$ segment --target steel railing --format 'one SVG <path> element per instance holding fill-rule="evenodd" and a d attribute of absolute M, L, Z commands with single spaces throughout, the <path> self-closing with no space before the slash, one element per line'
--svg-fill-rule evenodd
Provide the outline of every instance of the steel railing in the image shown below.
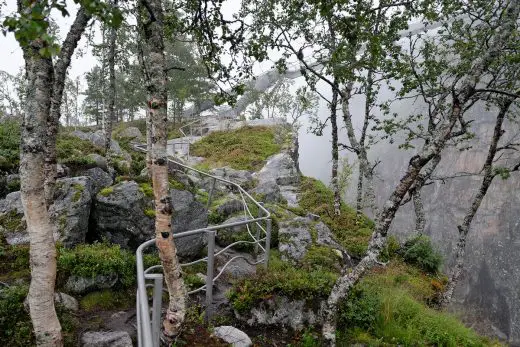
<path fill-rule="evenodd" d="M 169 158 L 170 162 L 185 170 L 195 172 L 204 177 L 211 178 L 211 183 L 207 204 L 209 208 L 215 191 L 217 182 L 223 183 L 227 189 L 235 189 L 239 193 L 242 204 L 245 220 L 225 224 L 208 226 L 204 228 L 173 234 L 174 240 L 205 233 L 207 237 L 207 253 L 205 257 L 180 265 L 184 267 L 204 262 L 208 265 L 205 284 L 199 288 L 189 291 L 188 295 L 203 291 L 206 291 L 206 322 L 211 318 L 213 298 L 213 285 L 222 275 L 229 264 L 239 258 L 245 259 L 250 265 L 264 264 L 267 269 L 269 260 L 271 229 L 271 223 L 270 213 L 261 203 L 257 201 L 237 183 L 196 169 Z M 155 238 L 140 244 L 136 252 L 137 272 L 137 285 L 136 306 L 137 324 L 138 346 L 143 347 L 158 347 L 160 342 L 162 314 L 163 274 L 155 272 L 161 270 L 163 266 L 157 265 L 144 269 L 143 252 L 155 244 Z M 251 241 L 245 240 L 236 241 L 217 251 L 215 241 L 217 231 L 238 226 L 245 226 Z M 220 256 L 238 244 L 247 244 L 254 245 L 254 252 L 256 256 L 256 261 L 252 262 L 245 256 L 235 256 L 228 260 L 215 276 L 215 258 Z M 146 145 L 133 145 L 135 150 L 146 152 Z M 150 313 L 148 288 L 152 288 L 152 308 Z M 254 216 L 249 205 L 256 206 L 259 215 Z M 263 257 L 259 259 L 259 249 L 262 249 Z"/>

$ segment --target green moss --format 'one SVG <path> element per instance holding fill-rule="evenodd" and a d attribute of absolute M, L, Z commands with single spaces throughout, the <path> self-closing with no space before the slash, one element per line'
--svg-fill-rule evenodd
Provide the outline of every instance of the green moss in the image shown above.
<path fill-rule="evenodd" d="M 28 314 L 23 307 L 23 302 L 27 296 L 28 290 L 28 286 L 11 286 L 11 287 L 0 289 L 0 345 L 5 346 L 30 346 L 35 345 L 34 341 L 34 337 L 32 333 L 32 325 Z"/>
<path fill-rule="evenodd" d="M 156 214 L 156 211 L 153 209 L 145 209 L 144 212 L 145 215 L 151 218 L 155 218 Z"/>
<path fill-rule="evenodd" d="M 229 166 L 236 169 L 258 171 L 264 164 L 266 159 L 270 156 L 280 151 L 280 146 L 275 143 L 274 127 L 244 127 L 239 129 L 230 131 L 220 131 L 214 132 L 204 138 L 191 146 L 191 153 L 196 156 L 200 156 L 205 158 L 203 164 L 212 167 L 216 167 Z"/>
<path fill-rule="evenodd" d="M 7 191 L 10 192 L 19 191 L 20 189 L 20 180 L 18 179 L 10 181 L 7 185 Z"/>
<path fill-rule="evenodd" d="M 334 250 L 328 247 L 322 246 L 312 245 L 307 251 L 307 252 L 301 261 L 301 266 L 306 269 L 311 270 L 319 270 L 332 271 L 338 273 L 338 275 L 341 270 L 341 256 Z"/>
<path fill-rule="evenodd" d="M 81 309 L 87 312 L 102 310 L 123 310 L 135 305 L 135 294 L 134 290 L 126 291 L 118 291 L 104 290 L 102 291 L 94 292 L 90 293 L 83 297 L 80 301 L 80 305 Z"/>
<path fill-rule="evenodd" d="M 261 268 L 257 269 L 257 274 L 250 278 L 242 279 L 238 280 L 230 291 L 228 295 L 234 309 L 241 313 L 247 312 L 252 307 L 260 301 L 271 297 L 274 295 L 284 295 L 294 299 L 303 299 L 311 302 L 319 298 L 325 298 L 329 295 L 333 285 L 338 276 L 337 273 L 326 269 L 315 267 L 311 269 L 300 267 L 295 267 L 280 260 L 278 252 L 272 251 L 270 259 L 269 271 L 265 271 Z"/>
<path fill-rule="evenodd" d="M 105 188 L 104 188 L 98 193 L 102 196 L 106 197 L 110 195 L 114 192 L 114 188 L 112 187 L 107 187 Z"/>
<path fill-rule="evenodd" d="M 140 183 L 139 185 L 139 189 L 145 196 L 150 197 L 154 197 L 154 193 L 152 185 L 149 183 Z"/>
<path fill-rule="evenodd" d="M 186 186 L 182 183 L 178 181 L 173 178 L 169 178 L 169 186 L 171 189 L 182 190 L 186 190 Z"/>
<path fill-rule="evenodd" d="M 358 257 L 363 255 L 366 251 L 368 243 L 372 234 L 374 223 L 365 216 L 357 217 L 356 211 L 345 204 L 341 204 L 341 215 L 335 216 L 333 209 L 333 192 L 320 181 L 309 177 L 302 177 L 300 187 L 299 204 L 302 211 L 313 213 L 319 215 L 321 219 L 331 230 L 335 238 L 350 254 Z"/>
<path fill-rule="evenodd" d="M 74 184 L 73 187 L 75 190 L 75 192 L 72 199 L 74 203 L 80 200 L 82 193 L 84 190 L 84 186 L 79 184 Z"/>

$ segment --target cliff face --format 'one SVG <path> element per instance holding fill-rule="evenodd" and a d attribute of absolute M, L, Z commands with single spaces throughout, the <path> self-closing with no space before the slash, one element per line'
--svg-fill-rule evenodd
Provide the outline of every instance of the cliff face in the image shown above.
<path fill-rule="evenodd" d="M 472 224 L 466 248 L 466 257 L 464 273 L 455 293 L 452 309 L 461 314 L 464 320 L 482 333 L 500 337 L 520 346 L 520 177 L 520 173 L 514 173 L 506 180 L 496 177 Z M 464 216 L 482 179 L 477 176 L 468 176 L 436 182 L 423 190 L 423 197 L 427 219 L 426 232 L 445 256 L 445 271 L 451 269 L 454 262 L 453 250 L 458 238 L 457 225 L 461 223 Z M 487 120 L 474 123 L 473 131 L 476 135 L 472 149 L 462 152 L 456 149 L 450 149 L 443 152 L 443 158 L 435 174 L 440 177 L 462 172 L 478 173 L 481 169 L 488 147 L 488 143 L 493 127 L 494 115 L 483 111 L 478 118 Z M 410 157 L 410 153 L 406 153 L 396 150 L 394 145 L 379 149 L 377 156 L 383 160 L 379 175 L 381 179 L 377 187 L 380 206 L 392 190 Z M 392 226 L 392 233 L 404 238 L 413 232 L 414 212 L 410 203 L 400 210 Z M 507 124 L 504 137 L 508 138 L 517 131 L 515 124 Z"/>

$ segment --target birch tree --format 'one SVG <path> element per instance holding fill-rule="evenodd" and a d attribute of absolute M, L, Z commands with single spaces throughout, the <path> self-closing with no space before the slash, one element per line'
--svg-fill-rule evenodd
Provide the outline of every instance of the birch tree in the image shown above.
<path fill-rule="evenodd" d="M 515 46 L 517 41 L 515 35 L 520 6 L 516 1 L 496 4 L 486 9 L 492 13 L 502 12 L 503 16 L 491 17 L 489 22 L 471 21 L 468 27 L 457 21 L 445 25 L 449 29 L 456 29 L 459 33 L 466 32 L 468 36 L 461 35 L 459 40 L 453 40 L 453 36 L 440 34 L 437 43 L 441 45 L 449 60 L 437 62 L 436 68 L 442 68 L 448 73 L 438 75 L 437 80 L 444 82 L 437 84 L 442 86 L 436 103 L 429 109 L 428 122 L 431 126 L 426 131 L 422 146 L 410 160 L 406 170 L 385 204 L 377 220 L 374 232 L 368 246 L 367 254 L 352 270 L 338 279 L 333 288 L 327 302 L 326 319 L 323 328 L 323 335 L 330 345 L 335 345 L 336 310 L 339 301 L 346 297 L 350 289 L 364 273 L 378 263 L 378 257 L 384 245 L 389 227 L 404 197 L 416 181 L 424 167 L 442 152 L 449 141 L 467 132 L 468 121 L 464 117 L 483 91 L 490 91 L 496 94 L 510 94 L 510 92 L 494 80 L 490 71 L 501 61 L 500 53 Z M 465 4 L 456 10 L 465 12 L 481 10 L 479 5 Z M 423 54 L 428 54 L 431 46 L 425 45 L 422 49 Z M 475 45 L 469 44 L 469 38 L 476 39 Z M 450 15 L 456 15 L 451 8 L 448 8 Z M 484 52 L 478 44 L 485 45 L 486 49 Z M 420 85 L 415 84 L 412 89 L 420 89 Z M 391 120 L 387 125 L 391 128 L 394 124 Z M 484 34 L 487 40 L 481 41 Z M 514 66 L 518 60 L 512 60 Z M 450 98 L 445 97 L 447 91 Z"/>
<path fill-rule="evenodd" d="M 54 290 L 56 275 L 56 251 L 52 225 L 49 217 L 48 210 L 53 194 L 53 185 L 56 178 L 56 138 L 64 83 L 67 69 L 73 52 L 91 16 L 83 7 L 79 8 L 75 19 L 61 47 L 55 43 L 55 39 L 49 31 L 49 17 L 52 9 L 58 9 L 64 15 L 68 15 L 65 5 L 56 2 L 38 1 L 30 3 L 19 1 L 17 13 L 6 17 L 2 25 L 4 32 L 13 31 L 22 49 L 25 62 L 27 84 L 24 117 L 23 117 L 20 165 L 21 196 L 30 242 L 31 283 L 29 289 L 28 300 L 37 346 L 63 346 L 61 328 L 54 306 Z M 107 11 L 107 6 L 93 1 L 90 7 L 92 11 L 101 15 Z M 52 56 L 58 54 L 54 64 Z"/>
<path fill-rule="evenodd" d="M 169 304 L 163 324 L 165 335 L 170 337 L 178 334 L 186 312 L 186 291 L 182 277 L 171 227 L 171 221 L 173 208 L 169 190 L 166 128 L 167 124 L 167 81 L 164 51 L 164 15 L 161 0 L 147 0 L 146 6 L 140 6 L 138 19 L 142 28 L 143 40 L 143 67 L 148 95 L 147 106 L 147 140 L 151 145 L 149 156 L 151 163 L 151 172 L 155 201 L 155 221 L 156 243 L 162 264 L 169 295 Z"/>

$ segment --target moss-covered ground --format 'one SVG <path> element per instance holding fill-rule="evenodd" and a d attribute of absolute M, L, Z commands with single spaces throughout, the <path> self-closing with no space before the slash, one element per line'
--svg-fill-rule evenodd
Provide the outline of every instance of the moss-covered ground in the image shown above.
<path fill-rule="evenodd" d="M 265 160 L 270 156 L 280 151 L 280 145 L 275 142 L 275 131 L 274 127 L 244 127 L 239 129 L 228 131 L 219 131 L 213 132 L 191 146 L 191 154 L 205 158 L 201 165 L 204 168 L 208 168 L 229 166 L 235 169 L 257 171 L 265 164 Z"/>

